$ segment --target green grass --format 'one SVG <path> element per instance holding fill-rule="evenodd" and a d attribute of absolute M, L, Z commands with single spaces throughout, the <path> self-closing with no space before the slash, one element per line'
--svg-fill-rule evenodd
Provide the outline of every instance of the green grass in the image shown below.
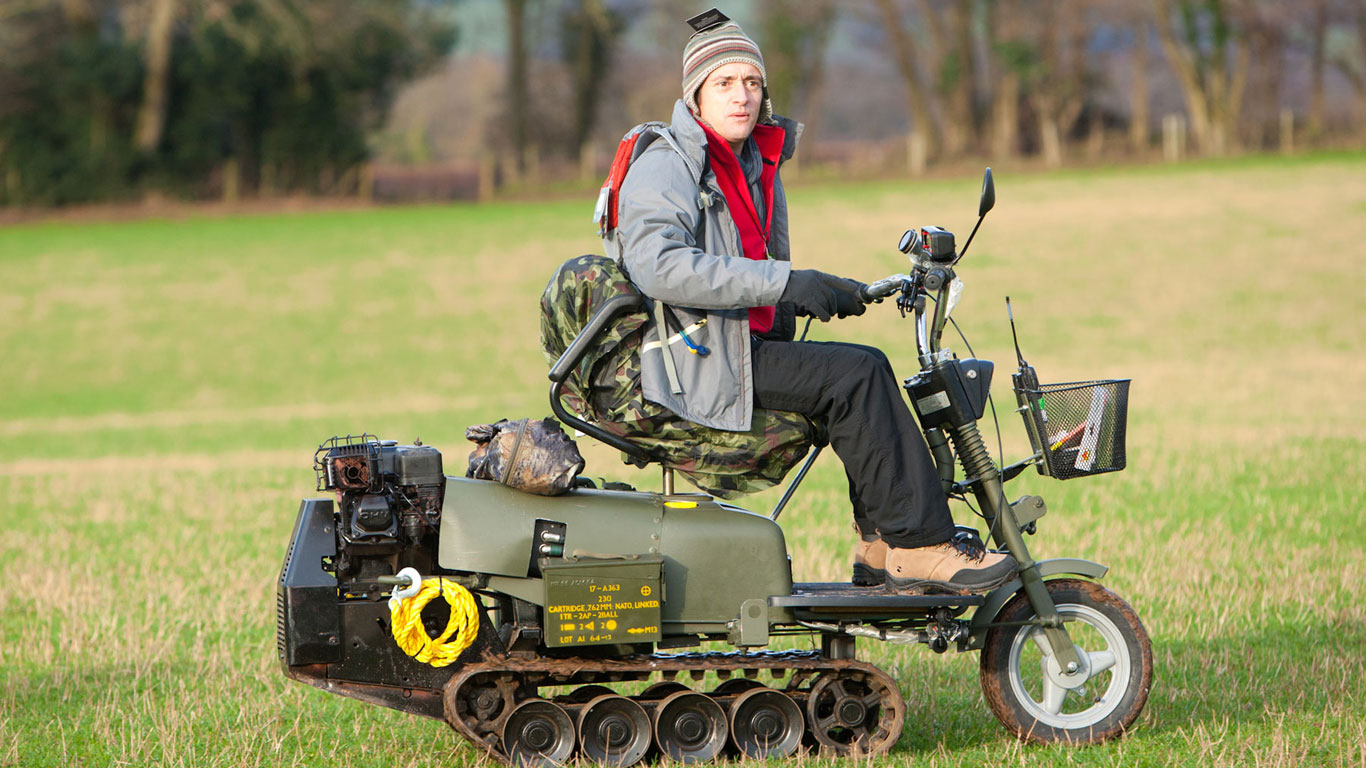
<path fill-rule="evenodd" d="M 446 727 L 287 682 L 274 662 L 274 582 L 300 497 L 313 495 L 312 448 L 328 435 L 362 431 L 440 446 L 452 473 L 464 466 L 466 425 L 549 412 L 537 335 L 539 290 L 563 258 L 597 250 L 585 201 L 380 209 L 312 214 L 21 226 L 0 230 L 0 756 L 0 766 L 438 766 L 476 764 L 482 759 Z M 1001 297 L 1011 295 L 1025 353 L 1046 382 L 1132 376 L 1127 472 L 1062 484 L 1027 472 L 1009 491 L 1045 495 L 1051 509 L 1031 543 L 1039 557 L 1082 556 L 1112 566 L 1105 582 L 1134 605 L 1152 636 L 1156 667 L 1151 699 L 1136 731 L 1121 741 L 1085 749 L 1025 747 L 1007 736 L 983 705 L 975 658 L 860 642 L 860 653 L 897 676 L 910 709 L 904 735 L 885 765 L 1366 765 L 1366 531 L 1366 363 L 1366 261 L 1366 155 L 997 177 L 998 202 L 960 271 L 969 288 L 956 315 L 978 355 L 998 361 L 995 390 L 1008 460 L 1028 450 L 1008 389 L 1013 352 Z M 798 261 L 867 280 L 903 269 L 893 244 L 907 226 L 932 223 L 969 231 L 978 181 L 802 185 L 790 191 Z M 826 454 L 783 518 L 798 579 L 845 579 L 851 538 L 839 462 Z M 913 369 L 907 324 L 886 304 L 859 318 L 813 329 L 813 335 L 882 345 L 903 374 Z M 654 474 L 629 471 L 605 448 L 584 446 L 591 473 L 656 487 Z M 746 503 L 761 510 L 776 502 L 775 490 Z"/>

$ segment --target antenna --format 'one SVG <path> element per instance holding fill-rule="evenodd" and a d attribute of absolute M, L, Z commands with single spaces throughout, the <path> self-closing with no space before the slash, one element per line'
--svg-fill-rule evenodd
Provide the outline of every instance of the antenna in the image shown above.
<path fill-rule="evenodd" d="M 1008 314 L 1009 321 L 1011 326 L 1013 340 L 1018 362 L 1022 368 L 1028 365 L 1022 355 L 1018 341 L 1018 337 L 1012 311 L 1010 297 L 1006 296 L 1005 300 Z"/>

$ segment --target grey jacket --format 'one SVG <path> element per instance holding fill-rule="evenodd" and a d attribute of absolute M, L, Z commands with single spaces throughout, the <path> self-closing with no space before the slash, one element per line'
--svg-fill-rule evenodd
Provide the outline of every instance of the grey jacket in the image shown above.
<path fill-rule="evenodd" d="M 672 327 L 666 345 L 660 345 L 657 329 L 647 333 L 641 359 L 643 395 L 688 420 L 712 428 L 734 431 L 749 430 L 754 406 L 748 307 L 778 305 L 791 271 L 786 198 L 780 180 L 775 180 L 769 249 L 773 259 L 758 262 L 744 256 L 738 232 L 706 157 L 706 135 L 681 100 L 675 104 L 670 133 L 674 143 L 656 139 L 632 165 L 622 184 L 617 232 L 621 263 L 635 285 L 647 296 L 670 306 L 691 340 L 710 349 L 706 356 L 693 353 Z M 795 322 L 791 305 L 780 305 L 770 337 L 792 338 Z M 792 156 L 802 127 L 793 121 L 775 116 L 774 121 L 787 132 L 779 164 Z M 673 391 L 662 355 L 671 354 L 681 392 Z M 700 180 L 688 165 L 702 173 Z"/>

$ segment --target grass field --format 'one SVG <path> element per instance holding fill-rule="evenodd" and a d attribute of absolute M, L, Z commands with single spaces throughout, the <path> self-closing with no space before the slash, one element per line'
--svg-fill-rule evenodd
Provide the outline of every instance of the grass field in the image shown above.
<path fill-rule="evenodd" d="M 536 303 L 547 276 L 563 258 L 596 249 L 586 201 L 404 208 L 290 215 L 15 226 L 0 235 L 0 766 L 454 766 L 482 759 L 447 727 L 287 683 L 275 665 L 273 586 L 300 497 L 313 495 L 312 450 L 326 436 L 362 431 L 440 446 L 450 473 L 463 471 L 465 425 L 548 413 Z M 897 675 L 910 708 L 905 734 L 885 765 L 1169 765 L 1366 766 L 1366 438 L 1366 154 L 997 178 L 998 204 L 959 271 L 968 287 L 957 316 L 978 355 L 998 361 L 996 392 L 1007 460 L 1027 451 L 1008 388 L 1013 356 L 1002 296 L 1011 295 L 1025 353 L 1045 381 L 1132 376 L 1127 472 L 1062 484 L 1027 473 L 1009 491 L 1045 495 L 1051 511 L 1031 544 L 1037 556 L 1085 556 L 1113 567 L 1105 582 L 1137 608 L 1152 637 L 1156 668 L 1151 698 L 1137 730 L 1121 741 L 1082 750 L 1020 746 L 988 714 L 977 684 L 977 658 L 861 642 L 860 653 Z M 802 186 L 790 191 L 798 262 L 868 280 L 903 270 L 894 242 L 910 224 L 942 224 L 966 236 L 975 209 L 977 180 Z M 799 580 L 846 579 L 851 535 L 839 463 L 825 455 L 783 519 Z M 908 325 L 886 304 L 861 317 L 812 329 L 814 336 L 882 345 L 902 373 L 913 370 Z M 655 476 L 627 471 L 609 449 L 583 445 L 590 473 L 657 488 Z M 769 491 L 748 504 L 766 510 L 778 495 Z"/>

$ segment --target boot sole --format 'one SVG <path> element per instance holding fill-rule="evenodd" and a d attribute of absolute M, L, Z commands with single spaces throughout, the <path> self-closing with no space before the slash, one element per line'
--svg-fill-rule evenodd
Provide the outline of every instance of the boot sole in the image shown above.
<path fill-rule="evenodd" d="M 853 564 L 852 584 L 856 586 L 863 586 L 870 587 L 883 585 L 887 578 L 887 572 L 882 569 L 876 569 L 866 564 L 857 562 Z"/>
<path fill-rule="evenodd" d="M 998 576 L 985 578 L 975 582 L 951 582 L 917 579 L 899 579 L 888 573 L 884 584 L 888 590 L 897 594 L 916 595 L 938 594 L 953 595 L 965 595 L 986 593 L 1007 583 L 1017 574 L 1013 565 L 1006 572 Z"/>

